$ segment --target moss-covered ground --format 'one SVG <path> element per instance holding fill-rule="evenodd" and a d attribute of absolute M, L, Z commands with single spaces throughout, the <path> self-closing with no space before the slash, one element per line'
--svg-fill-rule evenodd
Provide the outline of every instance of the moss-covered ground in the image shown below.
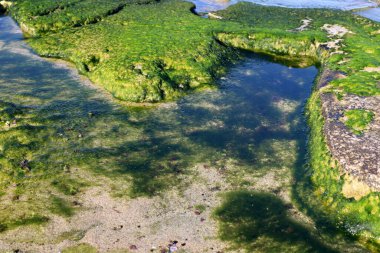
<path fill-rule="evenodd" d="M 291 62 L 297 66 L 317 65 L 344 73 L 345 78 L 335 80 L 319 91 L 315 91 L 308 103 L 307 111 L 311 129 L 309 147 L 309 163 L 306 170 L 295 173 L 299 181 L 294 191 L 294 196 L 308 212 L 323 221 L 320 226 L 337 226 L 366 243 L 375 252 L 378 248 L 380 233 L 379 193 L 373 192 L 359 200 L 345 198 L 342 193 L 344 178 L 328 150 L 323 134 L 323 119 L 321 114 L 319 92 L 331 92 L 340 97 L 350 94 L 365 96 L 380 95 L 379 73 L 363 71 L 365 67 L 378 67 L 380 63 L 380 25 L 347 12 L 313 9 L 287 9 L 259 6 L 247 3 L 240 3 L 217 13 L 224 19 L 216 20 L 202 18 L 192 13 L 193 4 L 177 1 L 149 2 L 131 2 L 127 1 L 99 2 L 96 10 L 88 7 L 96 1 L 38 1 L 18 0 L 9 11 L 31 36 L 28 43 L 42 56 L 61 58 L 72 62 L 93 81 L 103 87 L 118 99 L 136 102 L 155 102 L 174 99 L 194 90 L 200 90 L 215 86 L 215 79 L 223 73 L 227 64 L 239 58 L 240 54 L 236 49 L 248 50 L 271 55 L 275 60 Z M 10 125 L 16 114 L 23 126 L 8 130 L 1 149 L 2 155 L 3 180 L 7 185 L 28 173 L 28 166 L 20 166 L 21 161 L 30 160 L 30 167 L 44 177 L 46 171 L 38 169 L 45 157 L 54 158 L 54 152 L 31 159 L 31 152 L 44 147 L 44 135 L 49 129 L 29 118 L 32 112 L 24 113 L 30 109 L 19 105 L 6 103 L 3 107 L 4 120 L 10 120 Z M 147 162 L 153 163 L 153 158 L 143 163 L 137 158 L 149 152 L 155 156 L 166 156 L 165 151 L 154 148 L 158 142 L 169 150 L 184 152 L 176 143 L 167 143 L 157 136 L 149 144 L 139 143 L 124 145 L 126 153 L 130 147 L 134 149 L 129 161 L 137 170 L 129 173 L 139 175 L 135 194 L 147 193 L 152 194 L 165 187 L 167 176 L 175 177 L 177 168 L 183 165 L 175 159 L 164 164 L 157 164 L 157 170 L 144 170 Z M 326 24 L 335 24 L 345 27 L 350 31 L 338 43 L 340 52 L 331 53 L 323 43 L 337 39 L 329 37 L 322 27 Z M 51 184 L 64 195 L 73 194 L 87 183 L 67 180 L 63 183 L 56 179 Z M 63 129 L 75 129 L 56 132 L 63 135 L 61 142 L 68 146 L 71 138 L 78 138 L 78 133 L 87 123 L 79 121 Z M 70 215 L 71 211 L 59 195 L 50 202 L 50 209 L 62 215 Z M 295 30 L 307 18 L 313 21 L 305 31 Z M 83 161 L 84 162 L 99 160 L 99 152 Z M 28 218 L 43 222 L 44 218 L 37 216 Z M 7 216 L 7 227 L 15 226 Z M 63 166 L 58 157 L 56 169 Z M 22 188 L 16 180 L 16 189 Z M 114 151 L 110 148 L 107 152 L 111 155 Z M 83 11 L 78 13 L 78 5 Z M 116 130 L 110 134 L 118 135 Z M 302 234 L 302 229 L 295 229 Z"/>

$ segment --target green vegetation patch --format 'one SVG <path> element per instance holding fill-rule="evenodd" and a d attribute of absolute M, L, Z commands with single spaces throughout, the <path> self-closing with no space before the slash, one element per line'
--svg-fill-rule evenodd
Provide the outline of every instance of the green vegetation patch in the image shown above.
<path fill-rule="evenodd" d="M 98 251 L 97 249 L 89 244 L 85 243 L 83 243 L 78 245 L 66 248 L 62 250 L 62 253 L 97 253 Z"/>
<path fill-rule="evenodd" d="M 358 72 L 351 75 L 345 78 L 333 80 L 334 81 L 330 82 L 331 87 L 330 89 L 336 92 L 355 94 L 361 96 L 369 96 L 380 95 L 380 87 L 379 83 L 380 77 L 380 73 L 367 72 L 361 71 L 363 72 Z"/>
<path fill-rule="evenodd" d="M 343 121 L 347 127 L 348 128 L 355 133 L 359 135 L 363 133 L 363 131 L 367 129 L 369 124 L 373 121 L 375 115 L 374 112 L 368 110 L 360 109 L 352 109 L 354 110 L 345 111 Z"/>
<path fill-rule="evenodd" d="M 60 1 L 37 1 L 38 3 L 27 1 L 18 1 L 12 9 L 12 13 L 19 19 L 26 31 L 32 35 L 40 35 L 49 32 L 56 32 L 63 29 L 71 27 L 76 27 L 96 23 L 100 21 L 107 16 L 114 14 L 122 10 L 125 5 L 130 4 L 144 3 L 144 1 L 138 0 L 116 0 L 112 1 L 90 0 L 62 0 Z"/>
<path fill-rule="evenodd" d="M 50 34 L 30 40 L 31 45 L 42 55 L 68 59 L 75 63 L 81 71 L 97 83 L 101 84 L 117 98 L 135 102 L 156 102 L 164 99 L 168 100 L 184 95 L 186 91 L 201 88 L 205 85 L 210 86 L 224 65 L 237 55 L 232 50 L 218 43 L 213 37 L 213 32 L 217 29 L 223 29 L 223 24 L 200 18 L 191 12 L 192 4 L 183 2 L 165 2 L 160 4 L 140 5 L 127 5 L 118 14 L 110 16 L 102 22 L 82 28 L 67 29 L 59 33 Z M 239 25 L 229 25 L 239 30 Z"/>

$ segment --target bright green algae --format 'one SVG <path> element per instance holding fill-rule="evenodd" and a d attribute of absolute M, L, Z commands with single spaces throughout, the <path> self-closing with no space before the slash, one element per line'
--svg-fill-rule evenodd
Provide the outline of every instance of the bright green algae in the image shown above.
<path fill-rule="evenodd" d="M 360 109 L 352 109 L 354 110 L 349 110 L 344 112 L 344 116 L 345 118 L 343 120 L 346 126 L 356 134 L 360 134 L 359 135 L 363 133 L 363 131 L 367 129 L 369 124 L 373 121 L 375 115 L 372 111 Z"/>
<path fill-rule="evenodd" d="M 147 5 L 126 5 L 123 10 L 110 17 L 104 17 L 99 23 L 77 28 L 63 27 L 56 33 L 48 33 L 28 41 L 38 53 L 45 56 L 62 58 L 74 62 L 81 71 L 113 94 L 117 98 L 135 102 L 146 101 L 150 102 L 174 99 L 190 91 L 213 86 L 215 78 L 224 72 L 225 64 L 237 58 L 239 54 L 232 48 L 236 48 L 269 54 L 280 60 L 292 60 L 307 57 L 307 61 L 296 62 L 297 65 L 305 66 L 319 62 L 326 68 L 343 72 L 347 78 L 332 81 L 324 90 L 342 96 L 348 93 L 366 96 L 379 95 L 378 74 L 361 71 L 366 67 L 375 67 L 380 65 L 380 52 L 378 47 L 380 40 L 380 26 L 371 21 L 342 12 L 323 10 L 287 9 L 264 7 L 243 3 L 231 7 L 227 10 L 218 13 L 225 18 L 222 21 L 203 19 L 191 13 L 192 4 L 171 1 L 162 3 Z M 330 154 L 323 137 L 321 113 L 318 109 L 318 99 L 316 94 L 309 102 L 309 122 L 311 127 L 310 154 L 310 169 L 299 185 L 295 194 L 311 213 L 323 214 L 322 220 L 327 220 L 354 235 L 370 241 L 379 236 L 379 197 L 376 192 L 358 201 L 344 198 L 341 191 L 344 180 Z M 318 47 L 319 43 L 327 41 L 326 33 L 321 28 L 325 23 L 342 25 L 354 33 L 345 35 L 343 53 L 328 57 L 325 51 Z M 295 32 L 294 28 L 299 27 L 303 18 L 309 18 L 313 20 L 310 27 L 305 32 Z M 13 11 L 17 15 L 18 8 L 16 4 Z"/>

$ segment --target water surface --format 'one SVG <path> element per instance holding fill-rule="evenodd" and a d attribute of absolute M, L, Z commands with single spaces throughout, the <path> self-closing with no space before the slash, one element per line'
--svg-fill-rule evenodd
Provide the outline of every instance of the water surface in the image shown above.
<path fill-rule="evenodd" d="M 262 5 L 283 7 L 292 8 L 325 8 L 345 10 L 349 10 L 363 8 L 374 7 L 378 5 L 372 1 L 364 0 L 320 0 L 316 1 L 302 0 L 244 0 L 244 1 L 258 4 Z M 191 0 L 191 2 L 195 3 L 197 7 L 197 11 L 201 12 L 214 11 L 224 9 L 231 5 L 236 4 L 242 0 Z"/>
<path fill-rule="evenodd" d="M 380 8 L 372 8 L 370 9 L 369 9 L 357 12 L 355 13 L 357 14 L 370 19 L 375 21 L 380 22 Z"/>

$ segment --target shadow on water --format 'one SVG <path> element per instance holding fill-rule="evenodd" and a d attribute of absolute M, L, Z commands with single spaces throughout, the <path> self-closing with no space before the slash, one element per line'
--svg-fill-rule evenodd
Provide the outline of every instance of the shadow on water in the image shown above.
<path fill-rule="evenodd" d="M 237 248 L 243 248 L 248 252 L 254 252 L 259 249 L 262 252 L 338 252 L 324 244 L 316 235 L 312 234 L 307 228 L 288 216 L 287 211 L 290 207 L 275 196 L 267 193 L 247 191 L 236 191 L 227 194 L 223 204 L 215 211 L 215 216 L 222 222 L 221 235 L 222 239 L 235 242 Z"/>

